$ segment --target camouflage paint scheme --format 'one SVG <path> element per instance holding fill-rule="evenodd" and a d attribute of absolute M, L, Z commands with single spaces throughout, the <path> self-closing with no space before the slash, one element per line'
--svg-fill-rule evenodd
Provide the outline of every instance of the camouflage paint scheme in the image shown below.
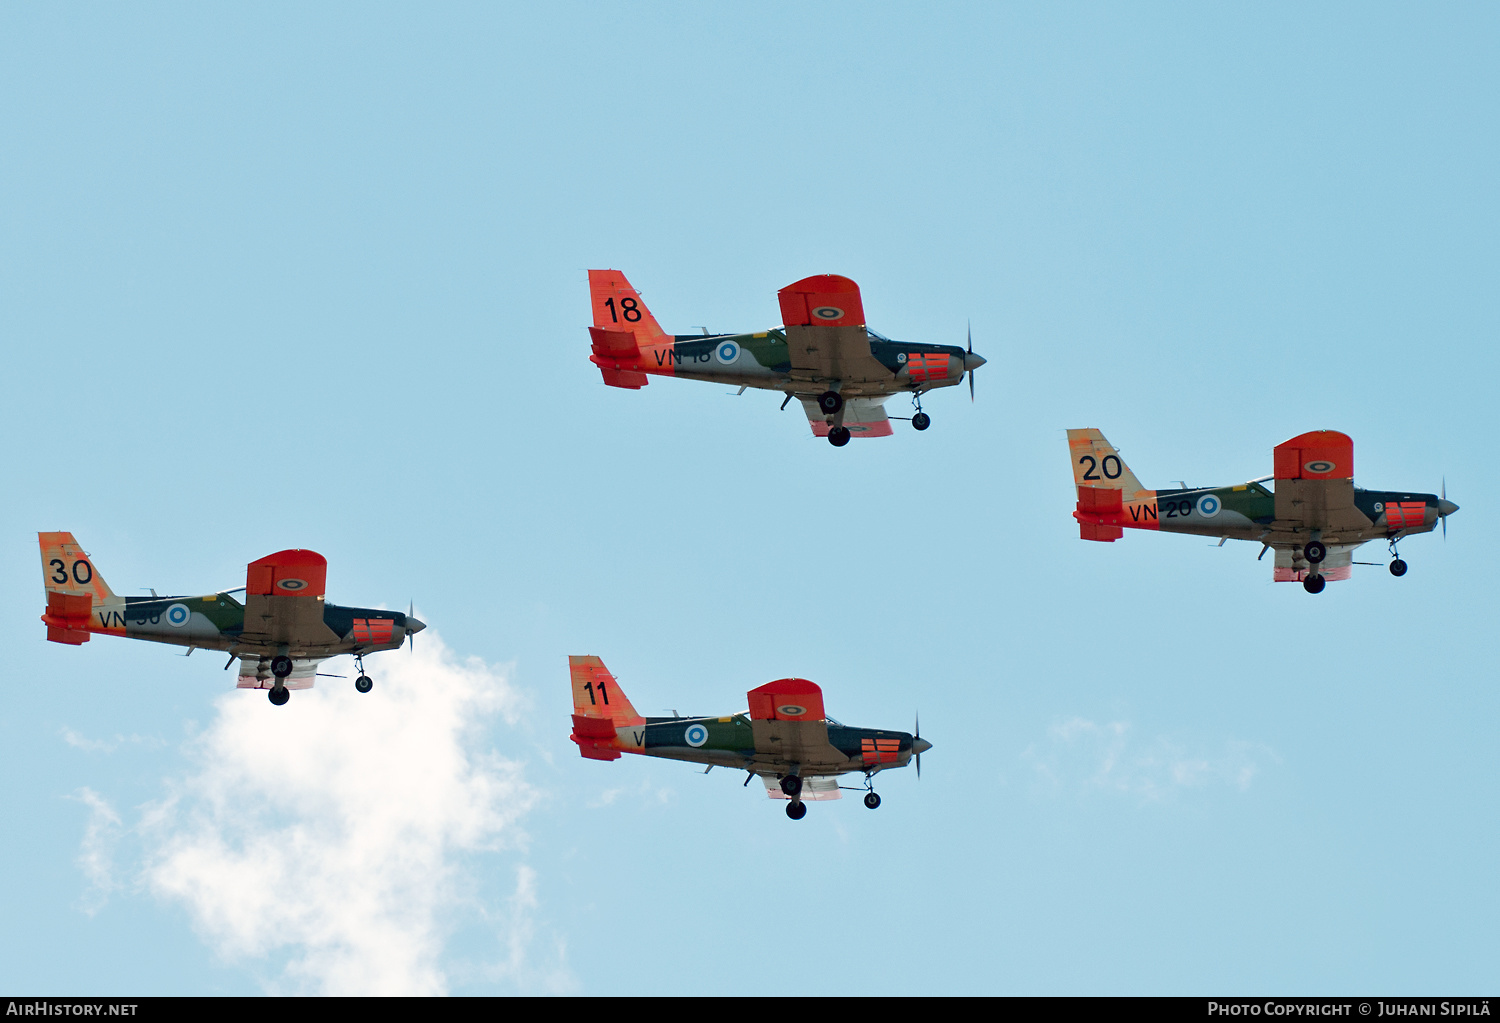
<path fill-rule="evenodd" d="M 848 727 L 826 716 L 820 687 L 806 679 L 781 679 L 748 692 L 748 711 L 718 717 L 640 716 L 598 656 L 569 656 L 574 711 L 571 739 L 587 759 L 613 760 L 630 753 L 747 771 L 750 777 L 761 777 L 770 798 L 796 802 L 841 799 L 837 776 L 860 772 L 873 795 L 871 778 L 880 771 L 905 766 L 932 745 L 908 732 Z M 795 795 L 782 782 L 795 777 Z M 789 805 L 789 816 L 800 817 Z"/>
<path fill-rule="evenodd" d="M 622 273 L 615 270 L 589 270 L 593 320 L 591 361 L 599 367 L 606 385 L 635 389 L 648 385 L 650 375 L 678 377 L 782 392 L 800 400 L 815 434 L 824 437 L 842 426 L 853 437 L 891 436 L 892 430 L 883 403 L 895 393 L 910 393 L 920 410 L 920 396 L 933 388 L 954 386 L 986 360 L 957 345 L 891 341 L 866 326 L 859 288 L 850 278 L 820 274 L 794 283 L 778 293 L 785 326 L 754 333 L 687 335 L 667 335 Z M 831 389 L 843 397 L 846 404 L 835 413 L 824 413 L 817 398 Z"/>
<path fill-rule="evenodd" d="M 1145 529 L 1260 542 L 1275 553 L 1275 581 L 1342 580 L 1351 576 L 1353 549 L 1372 540 L 1389 541 L 1394 556 L 1396 542 L 1411 534 L 1430 532 L 1459 506 L 1435 494 L 1366 490 L 1353 486 L 1353 441 L 1338 431 L 1314 431 L 1292 438 L 1273 449 L 1275 474 L 1242 484 L 1223 487 L 1146 490 L 1098 429 L 1068 430 L 1068 441 L 1079 502 L 1074 513 L 1082 539 L 1111 542 L 1123 536 L 1123 529 Z M 1304 548 L 1314 540 L 1326 545 L 1327 555 L 1318 565 L 1307 560 Z M 1316 593 L 1322 584 L 1306 586 Z"/>
<path fill-rule="evenodd" d="M 238 688 L 311 689 L 319 661 L 340 654 L 362 655 L 397 648 L 426 625 L 410 615 L 384 610 L 335 605 L 325 601 L 326 559 L 315 552 L 295 549 L 279 552 L 248 565 L 245 604 L 230 596 L 236 589 L 197 596 L 117 596 L 70 532 L 40 532 L 39 539 L 47 607 L 43 617 L 49 641 L 79 646 L 95 635 L 109 635 L 225 652 L 240 660 Z M 292 669 L 284 681 L 273 676 L 270 662 L 279 655 L 291 658 Z"/>

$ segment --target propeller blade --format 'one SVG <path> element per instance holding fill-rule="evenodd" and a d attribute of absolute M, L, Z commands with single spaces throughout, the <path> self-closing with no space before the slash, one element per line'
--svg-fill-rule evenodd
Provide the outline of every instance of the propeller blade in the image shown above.
<path fill-rule="evenodd" d="M 920 740 L 920 726 L 919 711 L 915 714 L 914 736 L 914 740 Z M 915 757 L 917 778 L 920 780 L 921 774 L 921 754 L 918 750 Z"/>
<path fill-rule="evenodd" d="M 966 368 L 968 373 L 969 383 L 971 394 L 971 404 L 975 399 L 975 392 L 974 373 L 973 369 L 968 369 L 966 359 Z M 967 354 L 973 355 L 972 342 L 972 324 L 970 319 L 967 325 Z"/>
<path fill-rule="evenodd" d="M 407 637 L 409 648 L 409 653 L 414 653 L 414 639 L 415 633 L 408 631 Z M 409 602 L 408 618 L 414 617 L 414 599 Z"/>

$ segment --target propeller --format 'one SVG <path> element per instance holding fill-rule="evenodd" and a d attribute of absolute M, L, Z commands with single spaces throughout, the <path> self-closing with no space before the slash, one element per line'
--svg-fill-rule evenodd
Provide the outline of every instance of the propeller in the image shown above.
<path fill-rule="evenodd" d="M 919 712 L 915 714 L 914 737 L 913 749 L 916 750 L 915 757 L 916 772 L 919 780 L 921 776 L 921 751 L 917 744 L 920 742 L 920 727 Z M 972 384 L 972 375 L 971 377 L 971 386 Z"/>
<path fill-rule="evenodd" d="M 972 343 L 972 325 L 970 320 L 967 325 L 967 340 L 968 340 L 965 364 L 968 374 L 971 393 L 971 404 L 975 399 L 975 388 L 973 370 L 968 368 L 968 364 L 973 354 Z"/>
<path fill-rule="evenodd" d="M 414 618 L 414 601 L 409 601 L 409 607 L 406 619 L 406 638 L 409 646 L 410 652 L 414 652 L 415 638 L 415 633 L 425 628 L 425 624 Z"/>
<path fill-rule="evenodd" d="M 1446 541 L 1447 527 L 1446 521 L 1449 514 L 1459 509 L 1458 506 L 1448 501 L 1446 497 L 1446 478 L 1444 477 L 1442 483 L 1442 488 L 1441 497 L 1439 505 L 1439 516 L 1442 522 L 1442 529 L 1445 542 Z"/>

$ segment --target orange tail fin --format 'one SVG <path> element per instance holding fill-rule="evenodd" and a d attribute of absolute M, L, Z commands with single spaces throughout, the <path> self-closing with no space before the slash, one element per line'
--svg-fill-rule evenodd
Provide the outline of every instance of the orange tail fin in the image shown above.
<path fill-rule="evenodd" d="M 114 594 L 94 567 L 91 559 L 70 532 L 38 532 L 47 607 L 42 619 L 48 626 L 47 640 L 72 645 L 79 645 L 89 640 L 91 618 L 96 604 L 102 604 L 114 598 Z"/>
<path fill-rule="evenodd" d="M 619 759 L 617 744 L 618 729 L 645 724 L 645 719 L 639 715 L 598 656 L 569 656 L 573 706 L 573 741 L 578 744 L 583 757 L 607 760 Z"/>

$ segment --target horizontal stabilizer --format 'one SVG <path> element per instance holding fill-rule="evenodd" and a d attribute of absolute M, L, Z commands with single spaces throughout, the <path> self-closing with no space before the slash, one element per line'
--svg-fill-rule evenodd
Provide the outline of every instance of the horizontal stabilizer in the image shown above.
<path fill-rule="evenodd" d="M 1078 489 L 1078 501 L 1074 516 L 1080 525 L 1080 535 L 1082 539 L 1106 542 L 1112 542 L 1124 536 L 1117 517 L 1123 515 L 1122 491 L 1115 489 L 1106 489 L 1080 485 Z"/>
<path fill-rule="evenodd" d="M 1080 539 L 1104 542 L 1113 542 L 1123 537 L 1123 528 L 1115 525 L 1104 525 L 1080 521 Z"/>
<path fill-rule="evenodd" d="M 578 715 L 572 715 L 573 731 L 576 736 L 593 739 L 614 739 L 617 735 L 617 730 L 613 723 L 607 719 L 589 717 Z"/>
<path fill-rule="evenodd" d="M 41 619 L 48 626 L 47 637 L 49 641 L 79 646 L 90 639 L 88 628 L 92 612 L 93 600 L 90 594 L 69 594 L 53 591 L 48 591 L 46 612 Z"/>
<path fill-rule="evenodd" d="M 610 386 L 638 389 L 647 385 L 649 381 L 645 373 L 640 371 L 642 355 L 634 331 L 610 330 L 591 326 L 592 352 L 590 360 L 600 368 L 605 383 Z"/>

